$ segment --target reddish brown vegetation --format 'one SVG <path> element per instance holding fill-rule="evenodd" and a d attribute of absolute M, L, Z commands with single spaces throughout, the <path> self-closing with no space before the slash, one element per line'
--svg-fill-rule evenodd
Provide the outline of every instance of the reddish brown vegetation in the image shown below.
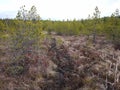
<path fill-rule="evenodd" d="M 86 37 L 71 37 L 59 37 L 60 38 L 64 38 L 61 40 L 65 43 L 61 44 L 58 44 L 58 40 L 58 36 L 54 36 L 54 38 L 52 39 L 46 39 L 41 43 L 41 47 L 40 51 L 36 51 L 33 49 L 28 49 L 33 52 L 26 52 L 24 60 L 18 61 L 14 63 L 9 61 L 9 56 L 7 56 L 9 51 L 7 49 L 9 48 L 3 47 L 1 48 L 0 55 L 1 60 L 0 61 L 0 89 L 3 90 L 120 90 L 120 52 L 119 50 L 115 51 L 112 44 L 106 41 L 105 42 L 105 38 L 97 37 L 98 38 L 96 44 L 97 45 L 93 45 L 87 41 Z"/>

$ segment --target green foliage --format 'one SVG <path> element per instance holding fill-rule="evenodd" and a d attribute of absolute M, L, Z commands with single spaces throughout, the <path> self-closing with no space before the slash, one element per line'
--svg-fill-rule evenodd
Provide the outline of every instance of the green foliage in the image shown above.
<path fill-rule="evenodd" d="M 9 75 L 11 76 L 15 76 L 23 74 L 24 70 L 25 70 L 23 66 L 11 66 L 7 68 L 5 72 Z"/>
<path fill-rule="evenodd" d="M 56 32 L 56 34 L 61 35 L 79 35 L 80 33 L 80 29 L 81 31 L 83 26 L 82 23 L 79 21 L 43 21 L 43 30 L 45 30 L 49 32 L 47 33 Z"/>
<path fill-rule="evenodd" d="M 19 24 L 16 26 L 20 27 L 16 29 L 18 30 L 14 30 L 10 32 L 11 44 L 10 42 L 11 46 L 11 50 L 12 52 L 11 59 L 12 59 L 16 61 L 16 60 L 18 61 L 23 60 L 23 63 L 27 62 L 26 61 L 25 56 L 26 58 L 26 56 L 29 52 L 33 52 L 37 50 L 39 48 L 41 36 L 41 32 L 40 21 L 35 23 L 36 22 L 29 21 L 23 22 L 25 21 L 18 21 L 17 23 Z"/>
<path fill-rule="evenodd" d="M 5 25 L 1 19 L 0 22 L 0 32 L 5 30 Z"/>
<path fill-rule="evenodd" d="M 120 44 L 120 24 L 119 11 L 120 10 L 116 9 L 115 13 L 112 14 L 110 18 L 105 18 L 105 24 L 104 28 L 105 32 L 109 39 L 113 41 L 114 44 Z"/>

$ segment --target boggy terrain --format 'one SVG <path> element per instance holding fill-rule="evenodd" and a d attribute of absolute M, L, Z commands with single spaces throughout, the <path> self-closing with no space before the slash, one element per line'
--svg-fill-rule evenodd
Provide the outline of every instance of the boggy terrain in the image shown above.
<path fill-rule="evenodd" d="M 92 42 L 92 37 L 82 36 L 61 36 L 53 35 L 51 39 L 51 37 L 47 37 L 43 40 L 42 41 L 40 45 L 40 49 L 36 51 L 34 48 L 29 48 L 29 49 L 26 54 L 25 52 L 24 59 L 15 61 L 11 59 L 11 50 L 7 41 L 0 41 L 0 90 L 120 90 L 120 53 L 119 49 L 115 49 L 114 45 L 103 36 L 97 36 L 95 45 Z"/>

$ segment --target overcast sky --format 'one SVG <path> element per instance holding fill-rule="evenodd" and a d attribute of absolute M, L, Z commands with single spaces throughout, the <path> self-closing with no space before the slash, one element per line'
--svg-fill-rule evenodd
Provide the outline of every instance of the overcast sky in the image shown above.
<path fill-rule="evenodd" d="M 15 18 L 17 12 L 22 5 L 25 5 L 27 10 L 29 10 L 31 6 L 35 5 L 39 14 L 42 19 L 48 19 L 57 20 L 61 20 L 65 19 L 64 20 L 68 19 L 72 20 L 73 19 L 83 19 L 87 18 L 89 14 L 92 15 L 92 13 L 93 13 L 96 6 L 98 6 L 99 10 L 101 11 L 101 15 L 102 17 L 105 16 L 109 16 L 117 9 L 119 9 L 120 11 L 120 0 L 0 0 L 0 18 Z"/>

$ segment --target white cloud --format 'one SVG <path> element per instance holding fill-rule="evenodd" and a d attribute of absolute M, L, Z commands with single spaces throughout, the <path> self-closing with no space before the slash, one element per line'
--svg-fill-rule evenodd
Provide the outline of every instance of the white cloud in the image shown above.
<path fill-rule="evenodd" d="M 26 9 L 28 9 L 29 10 L 32 5 L 35 5 L 37 8 L 38 12 L 42 18 L 47 19 L 49 18 L 54 19 L 72 19 L 77 18 L 75 19 L 87 18 L 88 14 L 92 14 L 94 12 L 94 8 L 97 6 L 98 6 L 100 11 L 101 11 L 101 16 L 105 16 L 110 15 L 114 12 L 116 8 L 120 9 L 120 0 L 2 0 L 2 1 L 0 0 L 0 13 L 9 11 L 8 16 L 9 16 L 10 11 L 15 13 L 15 10 L 17 14 L 17 10 L 23 5 L 26 5 Z"/>

